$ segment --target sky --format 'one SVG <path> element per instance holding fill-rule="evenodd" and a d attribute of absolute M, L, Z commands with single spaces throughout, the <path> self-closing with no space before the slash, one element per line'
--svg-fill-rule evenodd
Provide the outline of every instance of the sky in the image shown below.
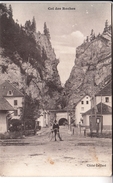
<path fill-rule="evenodd" d="M 94 1 L 88 2 L 70 2 L 72 1 L 64 2 L 66 1 L 60 2 L 50 2 L 48 1 L 44 2 L 40 2 L 42 1 L 36 2 L 31 1 L 29 2 L 7 2 L 12 5 L 13 11 L 13 18 L 19 22 L 17 23 L 24 25 L 26 21 L 27 20 L 31 20 L 31 22 L 34 15 L 36 21 L 37 31 L 39 31 L 43 33 L 44 22 L 46 22 L 47 26 L 49 29 L 51 37 L 51 42 L 56 54 L 56 57 L 59 58 L 60 62 L 57 67 L 58 69 L 62 84 L 65 84 L 66 81 L 69 77 L 71 71 L 74 64 L 76 53 L 76 48 L 81 45 L 86 37 L 90 35 L 91 29 L 93 29 L 96 35 L 100 32 L 101 34 L 103 31 L 106 19 L 111 25 L 111 6 L 110 2 L 92 2 Z M 68 8 L 69 7 L 74 9 L 76 10 L 62 10 L 62 7 Z M 61 9 L 57 10 L 55 9 L 56 7 Z"/>

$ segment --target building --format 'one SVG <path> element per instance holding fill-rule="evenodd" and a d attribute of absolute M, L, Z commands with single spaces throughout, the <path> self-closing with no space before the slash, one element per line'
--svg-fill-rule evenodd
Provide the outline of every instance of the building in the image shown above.
<path fill-rule="evenodd" d="M 95 119 L 95 111 L 96 109 L 96 123 L 99 123 L 99 130 L 101 130 L 101 126 L 102 124 L 102 129 L 105 130 L 111 130 L 112 128 L 112 107 L 109 106 L 103 103 L 100 103 L 95 106 L 97 107 L 94 107 L 91 109 L 82 114 L 83 118 L 83 124 L 88 127 L 90 126 L 90 121 L 91 119 L 94 123 L 95 121 L 94 121 Z"/>
<path fill-rule="evenodd" d="M 75 123 L 78 124 L 79 124 L 79 123 L 82 119 L 82 114 L 84 113 L 90 109 L 91 109 L 91 97 L 88 95 L 83 96 L 76 104 L 75 107 Z"/>
<path fill-rule="evenodd" d="M 9 111 L 13 111 L 14 109 L 9 103 L 8 101 L 7 103 L 7 100 L 1 96 L 0 97 L 0 133 L 3 133 L 7 131 L 8 127 L 7 116 Z"/>
<path fill-rule="evenodd" d="M 107 105 L 112 107 L 112 95 L 111 82 L 109 83 L 100 91 L 95 95 L 95 101 L 96 105 L 101 102 Z"/>
<path fill-rule="evenodd" d="M 111 86 L 111 82 L 109 82 L 105 87 L 94 96 L 91 100 L 91 109 L 82 114 L 85 127 L 86 126 L 90 126 L 90 121 L 93 121 L 94 124 L 99 123 L 99 125 L 101 126 L 100 124 L 102 124 L 103 131 L 104 130 L 111 130 L 112 124 L 112 97 L 111 92 L 112 94 Z"/>
<path fill-rule="evenodd" d="M 36 120 L 40 122 L 39 123 L 41 127 L 51 126 L 53 124 L 56 119 L 57 121 L 58 122 L 60 126 L 66 123 L 66 124 L 70 124 L 72 121 L 72 115 L 74 112 L 74 110 L 60 109 L 55 110 L 57 109 L 52 109 L 48 110 L 40 110 L 40 117 Z"/>
<path fill-rule="evenodd" d="M 18 90 L 20 89 L 18 89 L 12 85 L 9 81 L 6 81 L 0 85 L 0 95 L 12 106 L 14 110 L 12 111 L 10 111 L 11 117 L 12 118 L 20 119 L 21 115 L 21 113 L 23 105 L 24 95 Z"/>
<path fill-rule="evenodd" d="M 45 127 L 46 125 L 45 121 L 46 117 L 45 119 L 46 111 L 42 110 L 40 110 L 40 115 L 37 119 L 38 122 L 39 120 L 39 124 L 41 127 Z"/>

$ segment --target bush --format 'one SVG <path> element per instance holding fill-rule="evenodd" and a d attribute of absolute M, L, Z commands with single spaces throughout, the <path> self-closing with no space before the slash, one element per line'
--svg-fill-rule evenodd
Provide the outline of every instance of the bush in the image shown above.
<path fill-rule="evenodd" d="M 23 138 L 23 133 L 21 132 L 6 132 L 3 134 L 4 133 L 0 133 L 0 139 L 19 139 Z"/>
<path fill-rule="evenodd" d="M 9 131 L 12 132 L 18 132 L 22 130 L 22 122 L 18 119 L 13 119 L 9 121 Z"/>
<path fill-rule="evenodd" d="M 25 121 L 24 119 L 25 129 L 26 130 L 30 130 L 35 128 L 35 121 L 32 119 L 26 119 Z"/>
<path fill-rule="evenodd" d="M 19 139 L 23 138 L 23 133 L 21 132 L 10 132 L 9 135 L 10 139 Z"/>
<path fill-rule="evenodd" d="M 24 135 L 27 136 L 35 135 L 36 133 L 35 129 L 31 129 L 33 130 L 26 130 L 24 131 Z"/>

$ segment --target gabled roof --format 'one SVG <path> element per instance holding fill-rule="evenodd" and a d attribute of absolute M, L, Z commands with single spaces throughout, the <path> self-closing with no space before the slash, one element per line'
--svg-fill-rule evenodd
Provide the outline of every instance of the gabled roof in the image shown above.
<path fill-rule="evenodd" d="M 75 103 L 75 108 L 77 104 L 81 101 L 82 101 L 83 98 L 87 96 L 91 97 L 90 96 L 89 94 L 85 94 L 84 96 Z"/>
<path fill-rule="evenodd" d="M 0 111 L 14 111 L 14 109 L 9 103 L 6 99 L 0 96 Z"/>
<path fill-rule="evenodd" d="M 105 104 L 100 102 L 100 103 L 96 105 L 96 113 L 98 114 L 102 114 L 100 113 L 105 114 L 112 114 L 112 107 L 109 106 Z M 88 115 L 95 114 L 95 109 L 93 106 L 93 108 L 89 110 L 82 114 L 84 117 L 84 115 Z M 101 111 L 102 111 L 102 112 L 101 113 Z"/>
<path fill-rule="evenodd" d="M 102 90 L 98 92 L 95 96 L 111 96 L 112 92 L 112 83 L 111 82 L 107 84 Z"/>
<path fill-rule="evenodd" d="M 0 85 L 0 95 L 5 97 L 6 96 L 7 96 L 8 91 L 12 91 L 13 93 L 13 95 L 11 96 L 16 97 L 23 97 L 24 96 L 23 93 L 20 92 L 19 89 L 18 89 L 12 85 L 12 84 L 7 81 L 6 81 Z"/>

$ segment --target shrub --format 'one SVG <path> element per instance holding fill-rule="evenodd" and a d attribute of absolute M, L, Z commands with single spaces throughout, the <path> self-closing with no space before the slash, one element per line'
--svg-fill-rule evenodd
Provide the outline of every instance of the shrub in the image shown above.
<path fill-rule="evenodd" d="M 26 130 L 30 130 L 35 128 L 35 121 L 32 119 L 26 119 L 25 121 L 24 119 L 25 129 Z"/>
<path fill-rule="evenodd" d="M 21 132 L 6 132 L 4 133 L 0 133 L 0 139 L 19 139 L 23 138 L 23 133 Z"/>
<path fill-rule="evenodd" d="M 9 131 L 12 132 L 18 132 L 22 130 L 22 122 L 18 119 L 13 119 L 9 121 Z"/>

